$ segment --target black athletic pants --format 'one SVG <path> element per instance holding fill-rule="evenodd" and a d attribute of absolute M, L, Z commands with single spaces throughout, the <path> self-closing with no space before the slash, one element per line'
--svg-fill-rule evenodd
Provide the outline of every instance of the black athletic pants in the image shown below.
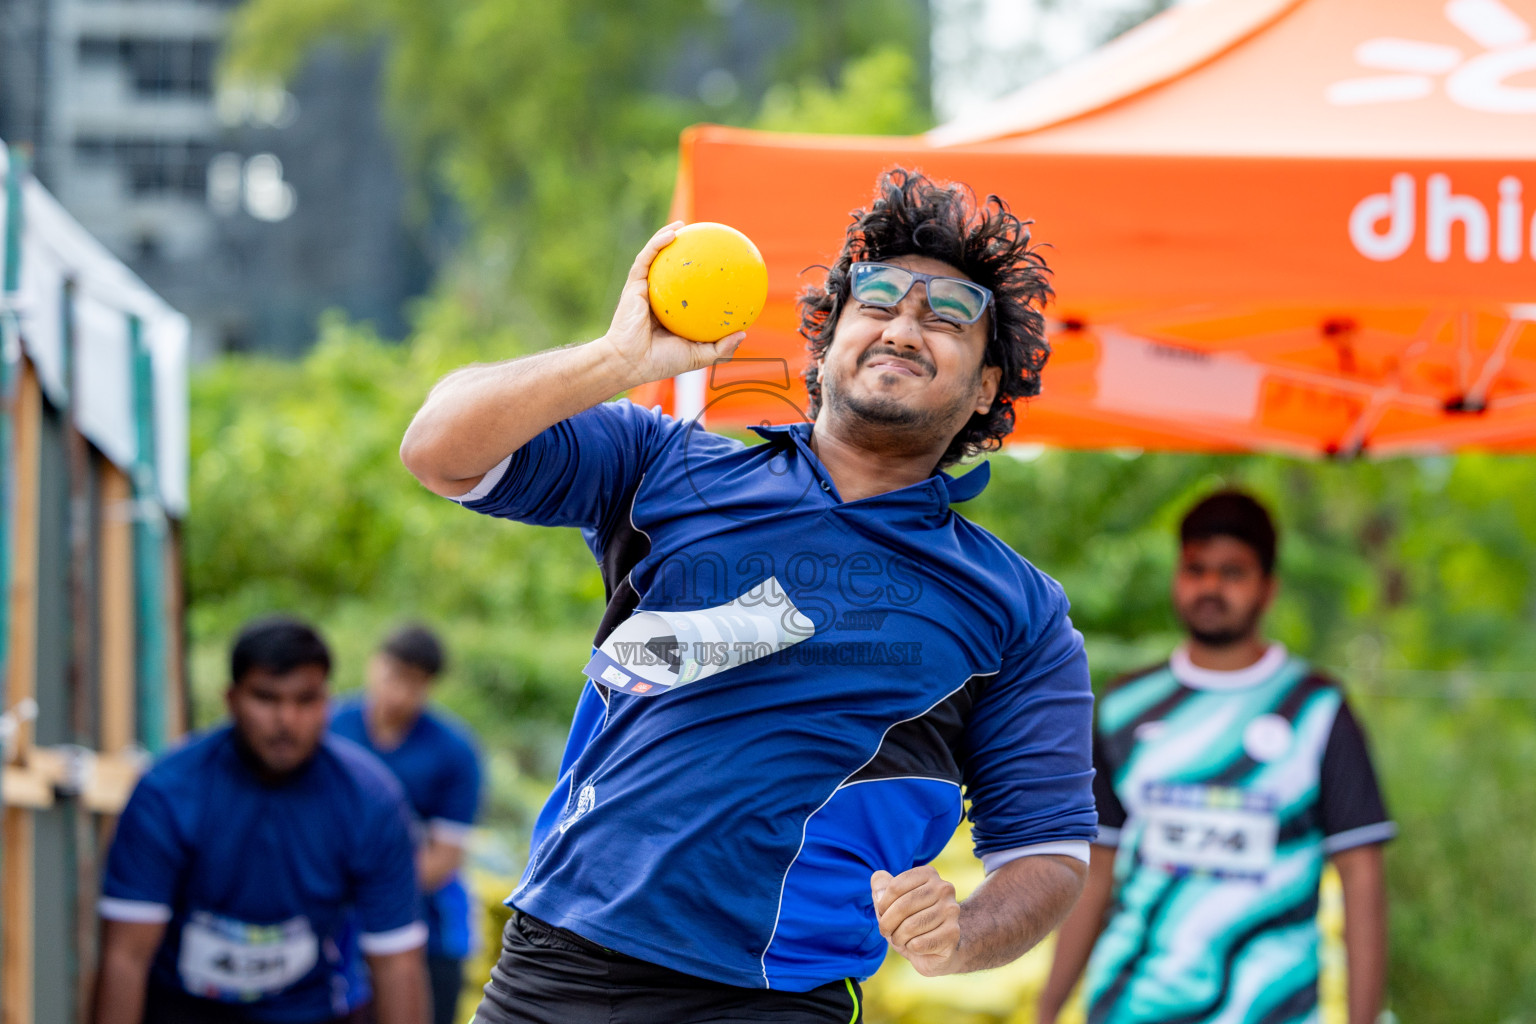
<path fill-rule="evenodd" d="M 427 961 L 432 1007 L 432 1024 L 464 1024 L 456 1017 L 456 1009 L 459 996 L 463 988 L 463 959 L 429 955 Z"/>
<path fill-rule="evenodd" d="M 515 910 L 503 934 L 503 948 L 471 1024 L 729 1024 L 755 1022 L 766 1024 L 857 1024 L 862 1021 L 860 988 L 852 979 L 830 983 L 804 993 L 742 988 L 691 976 L 606 949 L 575 934 Z"/>

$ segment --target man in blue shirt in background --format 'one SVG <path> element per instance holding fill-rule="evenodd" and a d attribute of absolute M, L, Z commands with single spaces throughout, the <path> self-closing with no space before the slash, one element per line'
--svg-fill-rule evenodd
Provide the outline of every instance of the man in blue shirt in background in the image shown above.
<path fill-rule="evenodd" d="M 481 776 L 477 751 L 466 726 L 447 715 L 427 708 L 431 688 L 446 665 L 442 643 L 434 633 L 421 625 L 406 625 L 394 631 L 368 663 L 365 698 L 338 703 L 332 717 L 332 731 L 363 746 L 382 760 L 399 779 L 418 821 L 417 879 L 424 898 L 429 935 L 427 949 L 434 1024 L 453 1024 L 463 977 L 462 964 L 473 945 L 472 903 L 458 874 L 478 808 Z"/>
<path fill-rule="evenodd" d="M 927 976 L 995 968 L 1023 954 L 1063 918 L 1080 891 L 1096 823 L 1091 785 L 1091 695 L 1083 647 L 1060 587 L 1004 544 L 952 510 L 986 486 L 986 465 L 956 479 L 940 470 L 998 445 L 1014 426 L 1014 400 L 1036 394 L 1047 350 L 1040 307 L 1051 291 L 1024 224 L 999 201 L 897 169 L 882 177 L 872 207 L 856 214 L 824 285 L 802 296 L 802 332 L 810 342 L 810 422 L 759 429 L 766 443 L 750 446 L 610 397 L 732 356 L 743 335 L 697 344 L 665 331 L 647 304 L 648 270 L 679 225 L 658 231 L 634 261 L 607 335 L 592 342 L 456 372 L 435 386 L 402 441 L 403 462 L 427 487 L 476 511 L 533 524 L 580 528 L 602 571 L 610 603 L 597 632 L 556 788 L 535 824 L 531 854 L 475 1024 L 641 1024 L 726 1021 L 853 1022 L 860 1018 L 858 985 L 894 950 Z M 964 902 L 930 864 L 958 827 L 965 801 L 987 878 Z"/>
<path fill-rule="evenodd" d="M 116 826 L 99 903 L 103 932 L 94 1024 L 409 1024 L 425 1020 L 424 924 L 418 916 L 409 816 L 399 785 L 382 764 L 351 742 L 327 735 L 329 650 L 312 628 L 294 619 L 272 618 L 247 625 L 234 644 L 226 701 L 231 723 L 202 735 L 161 758 L 138 783 Z"/>

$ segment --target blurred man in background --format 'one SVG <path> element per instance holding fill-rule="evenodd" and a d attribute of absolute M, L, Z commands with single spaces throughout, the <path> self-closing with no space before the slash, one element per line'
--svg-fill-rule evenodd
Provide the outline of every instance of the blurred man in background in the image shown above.
<path fill-rule="evenodd" d="M 1225 490 L 1200 501 L 1183 520 L 1171 600 L 1189 636 L 1166 663 L 1113 684 L 1098 702 L 1095 735 L 1095 792 L 1100 821 L 1084 895 L 1060 931 L 1052 972 L 1041 999 L 1039 1021 L 1052 1024 L 1087 962 L 1088 1020 L 1097 1024 L 1316 1021 L 1318 1012 L 1318 889 L 1325 861 L 1335 864 L 1343 885 L 1350 1024 L 1373 1024 L 1380 1009 L 1386 959 L 1386 904 L 1381 845 L 1396 833 L 1380 795 L 1364 738 L 1337 683 L 1262 635 L 1261 622 L 1277 591 L 1275 529 L 1267 511 L 1247 494 Z"/>
<path fill-rule="evenodd" d="M 368 663 L 365 697 L 337 704 L 331 723 L 331 730 L 365 747 L 382 760 L 399 779 L 418 820 L 417 879 L 425 900 L 425 912 L 429 931 L 427 948 L 434 1024 L 452 1024 L 462 983 L 463 963 L 473 945 L 472 903 L 458 874 L 478 807 L 481 779 L 478 752 L 467 728 L 444 713 L 427 709 L 429 695 L 446 662 L 443 646 L 435 633 L 420 625 L 406 625 L 392 633 Z"/>
<path fill-rule="evenodd" d="M 139 782 L 119 820 L 102 887 L 103 934 L 94 1024 L 241 1024 L 245 1022 L 421 1024 L 426 1015 L 425 926 L 418 916 L 409 816 L 399 784 L 379 762 L 350 742 L 326 735 L 330 653 L 314 629 L 294 619 L 272 618 L 247 625 L 234 644 L 226 701 L 231 721 L 161 758 Z"/>

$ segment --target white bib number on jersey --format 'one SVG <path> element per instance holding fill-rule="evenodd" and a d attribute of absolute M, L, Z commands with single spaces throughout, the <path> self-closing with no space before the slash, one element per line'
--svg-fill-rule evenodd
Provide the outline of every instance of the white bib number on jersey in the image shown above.
<path fill-rule="evenodd" d="M 1145 862 L 1175 870 L 1192 870 L 1227 877 L 1262 878 L 1275 859 L 1279 821 L 1268 801 L 1246 794 L 1234 800 L 1235 791 L 1211 787 L 1180 787 L 1150 787 L 1141 811 L 1142 823 L 1139 851 Z"/>
<path fill-rule="evenodd" d="M 253 925 L 197 910 L 183 927 L 178 968 L 184 987 L 193 994 L 211 998 L 243 1001 L 275 993 L 304 978 L 318 961 L 318 940 L 307 918 L 301 916 L 276 925 Z"/>

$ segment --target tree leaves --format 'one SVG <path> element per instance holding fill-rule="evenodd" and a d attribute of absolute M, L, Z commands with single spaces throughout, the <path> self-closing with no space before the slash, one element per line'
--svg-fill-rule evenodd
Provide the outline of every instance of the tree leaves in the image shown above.
<path fill-rule="evenodd" d="M 449 194 L 472 227 L 468 243 L 443 283 L 438 297 L 484 311 L 498 323 L 521 323 L 533 341 L 589 336 L 602 329 L 632 255 L 666 215 L 675 172 L 677 138 L 682 128 L 699 120 L 752 121 L 765 90 L 771 98 L 764 124 L 805 116 L 821 130 L 912 132 L 927 127 L 925 15 L 921 0 L 813 3 L 808 0 L 765 0 L 749 5 L 693 0 L 650 0 L 642 5 L 605 0 L 459 0 L 426 4 L 408 0 L 253 0 L 236 12 L 224 77 L 230 82 L 292 76 L 307 49 L 334 37 L 383 48 L 389 116 L 422 195 Z M 722 108 L 699 95 L 702 76 L 719 68 L 748 86 Z"/>

